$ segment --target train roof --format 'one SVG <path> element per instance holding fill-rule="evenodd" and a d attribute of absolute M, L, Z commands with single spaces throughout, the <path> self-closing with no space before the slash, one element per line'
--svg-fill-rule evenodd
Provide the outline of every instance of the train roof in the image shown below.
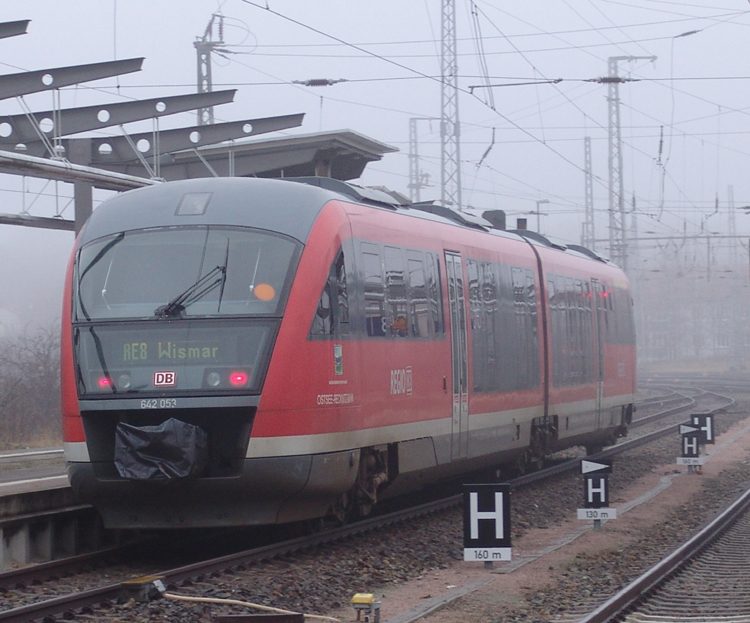
<path fill-rule="evenodd" d="M 126 192 L 109 199 L 93 212 L 81 232 L 81 243 L 123 231 L 179 225 L 207 225 L 246 226 L 278 232 L 305 242 L 322 207 L 332 199 L 340 199 L 342 195 L 308 185 L 285 183 L 277 179 L 245 178 L 200 178 L 166 183 Z M 199 204 L 203 200 L 203 210 L 180 210 L 187 196 Z"/>
<path fill-rule="evenodd" d="M 110 198 L 94 211 L 81 232 L 80 244 L 122 231 L 187 224 L 208 225 L 247 226 L 281 233 L 305 242 L 322 207 L 331 200 L 344 198 L 359 203 L 419 218 L 485 232 L 498 236 L 519 240 L 609 264 L 607 259 L 582 246 L 557 242 L 530 230 L 500 230 L 486 219 L 430 202 L 413 203 L 399 193 L 382 188 L 368 188 L 330 178 L 307 177 L 278 179 L 258 178 L 204 178 L 170 182 L 131 191 Z M 180 211 L 186 195 L 199 203 L 203 197 L 203 210 Z"/>
<path fill-rule="evenodd" d="M 607 264 L 612 264 L 608 259 L 581 245 L 564 243 L 530 230 L 512 230 L 500 229 L 487 219 L 464 212 L 460 212 L 433 202 L 423 202 L 413 203 L 399 193 L 381 187 L 375 188 L 361 186 L 331 178 L 317 177 L 285 178 L 285 180 L 299 182 L 325 188 L 361 203 L 407 213 L 411 215 L 470 228 L 516 239 L 522 238 L 533 244 L 555 249 L 588 259 L 592 259 Z M 427 215 L 432 215 L 438 218 L 431 218 Z"/>

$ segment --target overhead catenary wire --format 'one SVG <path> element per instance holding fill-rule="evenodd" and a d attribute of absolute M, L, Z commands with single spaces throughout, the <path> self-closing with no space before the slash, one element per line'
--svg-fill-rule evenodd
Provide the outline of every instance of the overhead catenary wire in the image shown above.
<path fill-rule="evenodd" d="M 547 120 L 542 118 L 543 123 L 540 128 L 530 128 L 528 124 L 524 124 L 525 129 L 529 131 L 532 135 L 540 131 L 543 132 L 541 139 L 535 136 L 530 136 L 528 141 L 519 140 L 515 141 L 510 141 L 517 144 L 525 142 L 534 143 L 546 143 L 559 144 L 568 139 L 562 139 L 550 136 L 553 126 L 543 122 Z M 429 79 L 419 76 L 398 76 L 391 78 L 351 79 L 352 81 L 367 82 L 380 82 L 388 80 L 425 80 Z M 506 128 L 501 127 L 505 124 L 496 124 L 496 119 L 491 119 L 483 126 L 479 125 L 476 127 L 493 128 L 497 128 L 497 132 L 509 131 L 516 131 L 519 129 L 514 127 Z M 536 105 L 537 109 L 536 114 L 541 116 L 542 112 L 543 107 L 545 116 L 548 108 L 549 101 L 540 100 L 538 99 Z M 684 23 L 690 21 L 695 22 L 696 18 L 694 16 L 673 20 L 666 20 L 663 22 L 653 22 L 656 23 L 673 23 L 680 22 Z M 513 34 L 508 36 L 519 40 L 518 37 L 527 37 L 540 36 L 546 33 L 535 33 Z M 347 101 L 345 97 L 341 99 L 335 98 L 328 98 L 334 101 L 339 101 L 360 106 L 365 105 L 361 102 L 357 102 Z M 379 107 L 384 110 L 390 110 L 404 114 L 411 114 L 406 111 L 399 111 L 395 108 L 389 108 L 386 106 Z M 592 32 L 594 29 L 579 29 L 578 32 Z M 335 44 L 324 44 L 327 45 L 346 45 L 337 43 Z M 385 45 L 391 45 L 390 41 L 382 44 Z M 691 133 L 690 136 L 697 136 L 697 133 Z M 439 79 L 433 75 L 432 80 Z M 288 82 L 281 82 L 278 84 L 288 84 Z M 738 77 L 733 77 L 730 79 L 738 79 Z M 571 46 L 572 49 L 579 46 Z M 683 120 L 677 123 L 685 123 Z M 634 36 L 633 41 L 638 39 Z M 514 119 L 517 123 L 519 119 Z M 737 15 L 736 12 L 731 15 Z M 716 15 L 715 11 L 712 15 Z M 435 44 L 433 39 L 432 44 Z M 482 144 L 478 141 L 477 144 Z M 731 146 L 726 147 L 731 149 Z M 645 152 L 640 152 L 645 155 Z M 477 158 L 474 158 L 475 163 Z"/>

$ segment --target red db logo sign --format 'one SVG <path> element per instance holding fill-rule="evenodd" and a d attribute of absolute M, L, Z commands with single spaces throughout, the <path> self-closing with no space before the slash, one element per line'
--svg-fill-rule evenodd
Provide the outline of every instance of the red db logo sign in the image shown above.
<path fill-rule="evenodd" d="M 157 387 L 172 387 L 176 386 L 176 373 L 173 371 L 159 371 L 154 373 L 154 379 L 153 384 Z"/>

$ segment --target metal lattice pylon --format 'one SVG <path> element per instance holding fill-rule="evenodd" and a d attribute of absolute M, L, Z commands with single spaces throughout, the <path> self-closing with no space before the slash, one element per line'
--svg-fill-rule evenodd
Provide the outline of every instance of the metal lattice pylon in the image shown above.
<path fill-rule="evenodd" d="M 223 16 L 219 14 L 213 14 L 202 37 L 194 42 L 197 53 L 197 79 L 198 93 L 207 93 L 212 92 L 212 67 L 211 56 L 212 52 L 224 45 L 223 36 Z M 214 123 L 214 115 L 213 106 L 198 109 L 198 125 L 208 125 Z M 218 37 L 214 40 L 214 24 L 218 25 Z"/>
<path fill-rule="evenodd" d="M 623 164 L 620 113 L 619 84 L 630 80 L 620 78 L 618 74 L 618 62 L 623 61 L 630 61 L 642 59 L 654 61 L 656 56 L 618 56 L 608 58 L 608 76 L 598 81 L 608 84 L 608 98 L 609 155 L 608 159 L 609 171 L 609 242 L 611 259 L 627 271 L 627 244 L 624 188 L 623 181 Z"/>
<path fill-rule="evenodd" d="M 592 166 L 591 143 L 591 137 L 586 136 L 584 139 L 584 160 L 585 182 L 585 216 L 582 233 L 582 245 L 593 250 L 595 249 L 594 205 L 593 196 L 593 177 Z"/>
<path fill-rule="evenodd" d="M 458 80 L 455 0 L 443 0 L 442 13 L 441 66 L 442 70 L 441 105 L 441 200 L 443 205 L 461 210 L 460 131 L 458 97 Z"/>

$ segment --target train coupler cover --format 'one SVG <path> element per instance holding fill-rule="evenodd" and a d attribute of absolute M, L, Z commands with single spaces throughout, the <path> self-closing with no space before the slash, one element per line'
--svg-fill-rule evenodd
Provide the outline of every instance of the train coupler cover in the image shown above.
<path fill-rule="evenodd" d="M 171 481 L 197 477 L 206 467 L 208 460 L 208 441 L 206 432 L 201 428 L 171 417 L 160 425 L 139 427 L 123 423 L 117 424 L 115 436 L 115 465 L 121 477 L 131 480 L 146 481 Z"/>

